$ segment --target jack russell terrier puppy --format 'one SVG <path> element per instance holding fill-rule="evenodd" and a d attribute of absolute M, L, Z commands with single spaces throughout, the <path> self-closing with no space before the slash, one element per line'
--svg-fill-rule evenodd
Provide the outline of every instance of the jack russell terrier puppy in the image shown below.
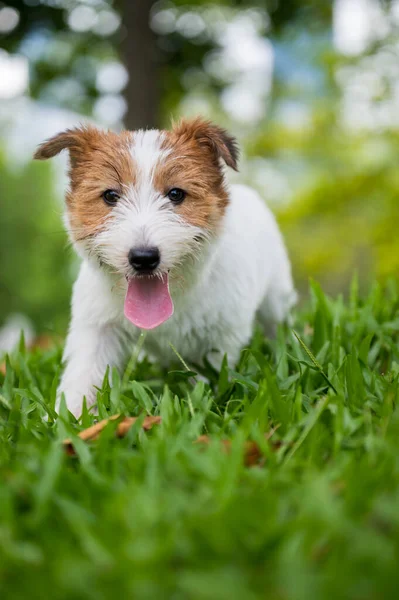
<path fill-rule="evenodd" d="M 238 361 L 241 348 L 249 343 L 256 315 L 267 331 L 286 318 L 296 299 L 287 252 L 274 217 L 256 192 L 242 185 L 227 186 L 223 163 L 237 171 L 238 150 L 236 140 L 220 127 L 199 118 L 180 122 L 170 131 L 153 130 L 116 133 L 102 131 L 90 126 L 67 130 L 44 142 L 35 153 L 35 159 L 48 159 L 67 149 L 70 157 L 70 188 L 66 195 L 66 226 L 75 248 L 83 260 L 72 298 L 72 317 L 64 354 L 65 368 L 59 388 L 57 410 L 63 392 L 69 409 L 77 418 L 81 413 L 84 395 L 90 407 L 96 402 L 96 387 L 101 386 L 107 366 L 122 369 L 136 343 L 141 330 L 147 330 L 144 347 L 149 356 L 167 366 L 175 357 L 171 344 L 188 361 L 199 362 L 208 352 L 221 351 L 210 360 L 217 367 L 226 353 L 231 366 Z"/>

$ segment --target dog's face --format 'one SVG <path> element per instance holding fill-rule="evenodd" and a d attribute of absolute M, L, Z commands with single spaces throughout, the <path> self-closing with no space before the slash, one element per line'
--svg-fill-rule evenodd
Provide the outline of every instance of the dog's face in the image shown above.
<path fill-rule="evenodd" d="M 41 145 L 34 156 L 38 159 L 47 159 L 68 148 L 70 155 L 70 188 L 66 197 L 67 221 L 71 237 L 80 253 L 92 256 L 124 276 L 131 277 L 140 272 L 140 256 L 135 269 L 134 251 L 157 250 L 160 262 L 152 274 L 158 274 L 174 270 L 187 256 L 195 255 L 202 240 L 217 232 L 228 202 L 220 158 L 236 170 L 237 164 L 237 149 L 235 141 L 222 129 L 198 119 L 182 122 L 171 131 L 150 130 L 117 134 L 89 127 L 63 132 Z"/>
<path fill-rule="evenodd" d="M 222 129 L 210 123 L 197 119 L 182 122 L 170 131 L 153 130 L 121 133 L 104 132 L 92 127 L 78 128 L 61 133 L 41 145 L 34 156 L 38 159 L 48 159 L 67 148 L 70 155 L 70 187 L 66 197 L 66 219 L 71 238 L 80 254 L 93 259 L 129 280 L 157 278 L 167 282 L 168 274 L 176 272 L 186 259 L 199 257 L 205 240 L 217 233 L 228 202 L 221 159 L 232 168 L 237 169 L 237 148 L 235 140 Z"/>

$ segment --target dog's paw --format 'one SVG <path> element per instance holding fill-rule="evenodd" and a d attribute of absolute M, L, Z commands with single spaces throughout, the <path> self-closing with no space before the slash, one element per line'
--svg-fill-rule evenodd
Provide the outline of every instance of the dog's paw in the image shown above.
<path fill-rule="evenodd" d="M 55 408 L 56 411 L 59 415 L 62 399 L 62 395 L 64 395 L 67 409 L 78 419 L 81 415 L 83 407 L 83 403 L 85 395 L 81 390 L 77 390 L 70 389 L 66 390 L 62 389 L 57 392 L 57 396 Z M 93 405 L 96 397 L 94 397 L 87 400 L 86 398 L 87 406 L 89 407 Z"/>

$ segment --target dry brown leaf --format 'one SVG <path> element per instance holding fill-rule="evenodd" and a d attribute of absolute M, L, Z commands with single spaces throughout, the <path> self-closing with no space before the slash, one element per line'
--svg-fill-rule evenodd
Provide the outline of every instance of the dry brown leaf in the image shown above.
<path fill-rule="evenodd" d="M 244 464 L 247 466 L 253 466 L 260 463 L 260 460 L 264 457 L 259 446 L 256 442 L 250 441 L 246 441 L 244 445 Z M 207 445 L 211 442 L 211 438 L 206 435 L 202 435 L 194 442 Z M 222 445 L 226 453 L 229 453 L 231 450 L 231 440 L 222 440 Z"/>
<path fill-rule="evenodd" d="M 253 466 L 258 464 L 262 464 L 263 455 L 258 443 L 251 441 L 246 441 L 244 447 L 244 464 L 247 466 Z M 105 419 L 90 427 L 80 432 L 78 435 L 83 441 L 91 441 L 97 439 L 108 423 L 120 418 L 119 413 L 107 419 Z M 137 421 L 138 417 L 125 417 L 117 426 L 115 433 L 117 437 L 124 437 L 132 425 Z M 141 427 L 145 430 L 150 430 L 155 425 L 161 423 L 161 417 L 146 416 Z M 66 438 L 63 443 L 67 453 L 71 456 L 75 454 L 72 441 Z M 211 438 L 207 435 L 201 435 L 193 442 L 205 445 L 211 443 Z M 227 454 L 231 451 L 231 440 L 222 440 L 221 444 Z M 278 428 L 278 426 L 269 431 L 265 436 L 266 440 L 269 440 Z M 277 448 L 280 446 L 280 442 L 276 442 L 272 447 Z"/>
<path fill-rule="evenodd" d="M 105 419 L 86 429 L 80 432 L 78 435 L 83 441 L 91 441 L 97 439 L 109 422 L 119 419 L 121 415 L 117 414 L 107 419 Z M 126 417 L 117 425 L 115 433 L 117 437 L 124 437 L 132 425 L 136 422 L 139 417 Z M 161 422 L 161 417 L 146 416 L 142 424 L 142 428 L 145 430 L 150 430 L 152 426 Z M 75 454 L 73 446 L 72 440 L 66 439 L 63 443 L 67 453 L 71 455 Z"/>

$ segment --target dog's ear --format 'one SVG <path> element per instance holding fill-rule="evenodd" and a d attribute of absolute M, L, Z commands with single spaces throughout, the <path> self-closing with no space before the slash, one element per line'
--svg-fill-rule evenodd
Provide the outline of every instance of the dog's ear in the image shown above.
<path fill-rule="evenodd" d="M 65 149 L 69 150 L 72 166 L 74 164 L 81 154 L 90 147 L 91 141 L 100 135 L 100 133 L 96 128 L 86 126 L 67 130 L 56 135 L 42 143 L 37 149 L 34 155 L 34 159 L 41 160 L 45 160 L 55 156 Z"/>
<path fill-rule="evenodd" d="M 216 158 L 221 158 L 228 166 L 237 171 L 238 167 L 239 150 L 236 139 L 232 136 L 224 129 L 210 122 L 199 118 L 191 120 L 183 120 L 173 127 L 173 131 L 179 136 L 195 139 L 200 146 L 208 148 Z"/>

